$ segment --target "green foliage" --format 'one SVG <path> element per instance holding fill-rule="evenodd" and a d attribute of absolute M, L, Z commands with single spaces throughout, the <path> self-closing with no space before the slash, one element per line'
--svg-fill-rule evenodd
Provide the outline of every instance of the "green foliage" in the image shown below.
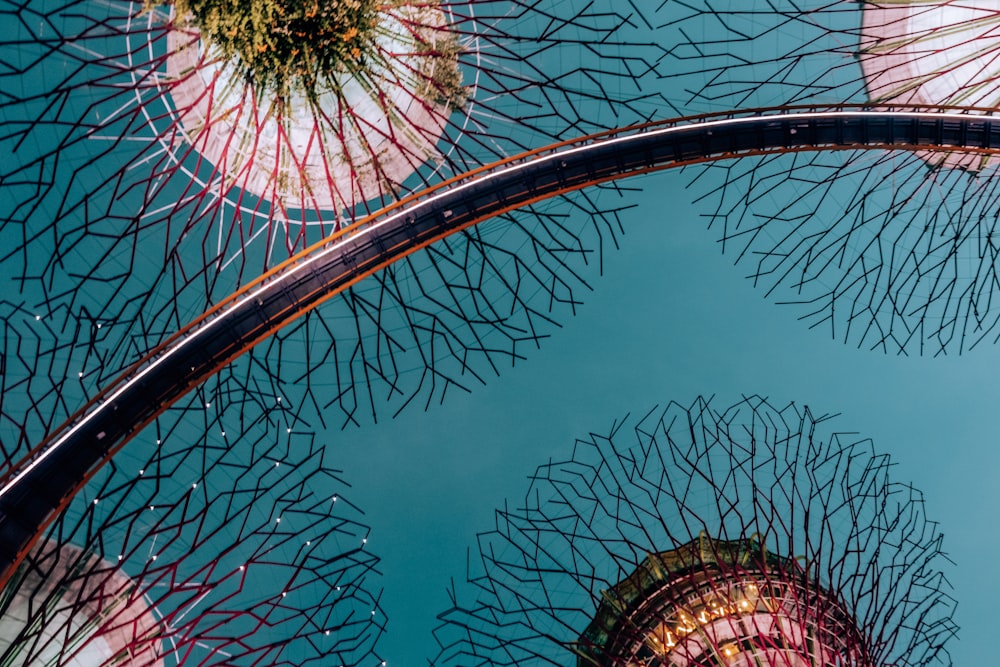
<path fill-rule="evenodd" d="M 373 41 L 381 3 L 376 0 L 174 0 L 176 16 L 196 26 L 204 38 L 218 48 L 225 57 L 241 64 L 245 74 L 262 87 L 285 93 L 291 88 L 300 88 L 308 92 L 314 90 L 317 81 L 355 68 L 374 47 Z"/>
<path fill-rule="evenodd" d="M 197 27 L 203 41 L 212 44 L 222 57 L 237 65 L 242 74 L 256 85 L 258 91 L 270 91 L 282 98 L 299 91 L 315 101 L 318 82 L 329 81 L 342 74 L 357 74 L 363 78 L 365 70 L 387 57 L 376 42 L 383 13 L 402 8 L 408 32 L 406 38 L 417 41 L 418 59 L 414 94 L 433 104 L 461 108 L 468 102 L 468 89 L 463 86 L 459 58 L 462 48 L 459 38 L 439 22 L 438 0 L 426 0 L 419 5 L 409 5 L 403 0 L 170 0 L 177 25 Z M 156 0 L 147 0 L 146 9 L 150 9 Z"/>
<path fill-rule="evenodd" d="M 462 75 L 458 60 L 461 50 L 461 46 L 456 36 L 447 33 L 441 34 L 437 31 L 427 31 L 432 54 L 427 56 L 419 67 L 421 82 L 416 92 L 419 97 L 437 104 L 446 104 L 453 108 L 463 108 L 468 100 L 468 89 L 462 85 Z"/>

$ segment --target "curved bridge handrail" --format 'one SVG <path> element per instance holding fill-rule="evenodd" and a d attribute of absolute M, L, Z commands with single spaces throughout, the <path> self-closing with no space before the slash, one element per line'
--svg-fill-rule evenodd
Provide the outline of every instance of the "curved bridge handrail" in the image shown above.
<path fill-rule="evenodd" d="M 1000 119 L 991 115 L 996 110 L 941 107 L 906 107 L 811 106 L 744 110 L 651 122 L 564 141 L 486 165 L 409 196 L 338 231 L 253 280 L 157 346 L 121 374 L 0 478 L 0 586 L 54 515 L 63 508 L 95 471 L 141 428 L 224 365 L 290 321 L 376 271 L 436 241 L 479 222 L 533 202 L 606 181 L 699 162 L 775 152 L 865 148 L 870 149 L 939 150 L 1000 154 Z"/>
<path fill-rule="evenodd" d="M 603 131 L 559 142 L 511 156 L 452 177 L 426 189 L 413 193 L 334 232 L 325 238 L 276 265 L 221 301 L 161 344 L 166 345 L 200 323 L 244 298 L 250 290 L 273 279 L 334 242 L 354 235 L 376 222 L 441 192 L 499 170 L 568 149 L 582 147 L 604 140 L 653 132 L 663 129 L 722 121 L 757 120 L 774 116 L 802 116 L 819 113 L 858 113 L 893 114 L 928 113 L 940 116 L 955 115 L 977 119 L 983 117 L 1000 116 L 1000 108 L 978 107 L 956 107 L 944 105 L 909 105 L 902 107 L 871 105 L 792 105 L 780 107 L 768 107 L 708 113 L 655 121 Z M 976 152 L 999 152 L 1000 147 L 988 147 L 948 146 L 952 149 Z M 917 148 L 930 149 L 934 146 L 922 146 Z M 852 143 L 848 148 L 861 146 Z M 895 148 L 906 148 L 897 143 Z"/>

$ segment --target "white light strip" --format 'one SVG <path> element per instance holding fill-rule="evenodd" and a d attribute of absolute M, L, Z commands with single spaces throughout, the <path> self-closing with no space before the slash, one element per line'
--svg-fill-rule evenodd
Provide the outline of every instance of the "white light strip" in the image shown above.
<path fill-rule="evenodd" d="M 362 238 L 393 222 L 443 198 L 484 182 L 514 173 L 525 168 L 590 149 L 597 145 L 611 145 L 681 132 L 694 127 L 705 128 L 752 124 L 771 118 L 778 120 L 856 118 L 870 117 L 965 121 L 993 117 L 977 114 L 886 111 L 835 111 L 831 112 L 809 112 L 779 113 L 696 122 L 650 130 L 640 130 L 631 134 L 605 139 L 597 139 L 583 145 L 562 149 L 555 149 L 553 153 L 539 155 L 522 162 L 512 163 L 498 170 L 480 173 L 395 213 L 378 222 L 373 223 L 327 247 L 320 241 L 320 251 L 302 259 L 243 297 L 234 305 L 239 308 L 248 301 L 253 301 L 267 290 L 294 276 L 340 250 L 348 243 Z M 0 499 L 22 479 L 43 462 L 82 427 L 157 367 L 213 329 L 230 311 L 221 311 L 198 328 L 182 337 L 171 347 L 161 353 L 157 359 L 133 376 L 40 453 L 20 471 L 16 473 L 0 491 Z M 930 151 L 934 144 L 921 148 Z"/>

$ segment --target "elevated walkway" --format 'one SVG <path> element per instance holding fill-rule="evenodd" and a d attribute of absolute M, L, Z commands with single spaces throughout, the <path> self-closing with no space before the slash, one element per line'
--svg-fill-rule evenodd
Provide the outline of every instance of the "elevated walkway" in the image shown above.
<path fill-rule="evenodd" d="M 625 128 L 560 143 L 484 166 L 411 196 L 344 229 L 271 270 L 211 309 L 136 362 L 0 479 L 0 586 L 46 528 L 98 468 L 135 434 L 193 388 L 248 349 L 304 313 L 389 264 L 465 228 L 527 204 L 603 182 L 694 163 L 784 152 L 855 149 L 1000 153 L 1000 117 L 991 117 L 988 110 L 935 108 L 905 110 L 837 107 L 764 109 L 677 119 Z"/>

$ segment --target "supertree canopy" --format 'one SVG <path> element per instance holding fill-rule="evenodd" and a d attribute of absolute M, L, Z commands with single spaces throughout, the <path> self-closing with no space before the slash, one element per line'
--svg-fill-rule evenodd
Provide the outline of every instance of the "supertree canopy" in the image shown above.
<path fill-rule="evenodd" d="M 378 3 L 367 1 L 352 3 L 261 2 L 248 5 L 229 2 L 179 2 L 169 7 L 169 18 L 150 12 L 149 32 L 168 25 L 165 61 L 166 71 L 160 85 L 177 111 L 176 121 L 187 140 L 229 183 L 278 207 L 281 217 L 300 218 L 305 211 L 338 213 L 373 200 L 384 200 L 423 164 L 438 156 L 437 147 L 452 111 L 465 108 L 467 97 L 457 56 L 462 49 L 458 32 L 447 31 L 448 17 L 437 3 Z"/>
<path fill-rule="evenodd" d="M 640 418 L 617 421 L 608 432 L 577 440 L 571 458 L 539 467 L 522 502 L 496 511 L 496 529 L 482 534 L 470 564 L 469 583 L 453 592 L 454 607 L 441 615 L 439 664 L 471 665 L 688 666 L 926 665 L 950 662 L 944 645 L 955 632 L 939 531 L 924 515 L 921 493 L 889 478 L 890 458 L 875 453 L 869 441 L 830 429 L 830 418 L 793 404 L 778 408 L 753 395 L 723 410 L 702 399 L 687 407 L 673 402 Z"/>
<path fill-rule="evenodd" d="M 710 225 L 719 232 L 721 246 L 737 260 L 750 278 L 777 301 L 797 304 L 802 320 L 848 343 L 893 353 L 957 353 L 996 338 L 998 254 L 995 229 L 998 199 L 994 158 L 941 152 L 869 153 L 846 151 L 793 154 L 741 160 L 709 167 L 694 177 L 693 190 Z M 762 8 L 738 2 L 672 3 L 662 25 L 665 42 L 677 44 L 671 54 L 685 97 L 677 102 L 688 111 L 802 105 L 824 108 L 841 104 L 870 104 L 873 108 L 960 107 L 991 115 L 997 107 L 996 66 L 997 31 L 1000 9 L 994 2 L 947 0 L 854 3 L 821 1 L 811 2 L 775 1 Z"/>
<path fill-rule="evenodd" d="M 44 0 L 26 4 L 0 1 L 7 36 L 0 38 L 0 275 L 3 279 L 0 420 L 3 474 L 122 371 L 206 310 L 315 241 L 352 236 L 351 223 L 429 185 L 539 145 L 668 115 L 748 105 L 869 101 L 911 105 L 937 94 L 924 72 L 891 78 L 904 51 L 923 61 L 919 40 L 894 47 L 897 8 L 780 7 L 763 12 L 676 2 L 648 12 L 629 4 L 476 0 L 406 2 Z M 368 535 L 314 431 L 354 424 L 467 389 L 523 356 L 577 307 L 606 246 L 617 242 L 623 189 L 610 186 L 539 202 L 454 235 L 383 269 L 269 339 L 134 433 L 134 444 L 85 472 L 52 468 L 50 486 L 83 474 L 83 491 L 67 498 L 0 592 L 0 664 L 107 662 L 138 664 L 376 664 L 383 621 Z M 917 665 L 944 658 L 943 643 L 954 631 L 940 570 L 939 537 L 912 489 L 888 482 L 886 461 L 863 443 L 813 433 L 824 420 L 793 406 L 777 411 L 756 397 L 728 410 L 673 405 L 637 424 L 637 445 L 622 450 L 620 431 L 579 444 L 572 461 L 540 468 L 525 508 L 500 513 L 497 531 L 483 538 L 477 600 L 447 613 L 442 663 L 716 664 L 789 663 Z M 836 334 L 888 349 L 967 347 L 994 326 L 991 161 L 924 153 L 909 157 L 819 154 L 746 158 L 696 179 L 726 242 L 757 261 L 755 278 L 791 285 Z M 974 75 L 939 104 L 992 104 Z M 660 94 L 663 63 L 694 63 L 671 96 Z M 842 209 L 812 231 L 825 202 L 841 198 Z M 725 28 L 721 40 L 689 27 L 708 20 Z"/>
<path fill-rule="evenodd" d="M 7 292 L 1 315 L 21 336 L 57 339 L 27 376 L 10 376 L 17 364 L 4 368 L 6 385 L 33 384 L 32 396 L 4 404 L 6 418 L 26 425 L 18 445 L 3 438 L 11 457 L 49 430 L 19 416 L 40 413 L 35 403 L 50 395 L 60 408 L 43 418 L 58 423 L 136 358 L 263 271 L 356 218 L 429 183 L 552 140 L 650 118 L 660 112 L 656 65 L 663 53 L 641 12 L 560 3 L 478 2 L 433 3 L 181 2 L 174 4 L 77 1 L 0 5 L 11 31 L 0 43 L 0 144 L 3 148 L 0 253 Z M 325 311 L 277 344 L 261 367 L 298 366 L 284 376 L 305 377 L 318 362 L 328 371 L 303 390 L 309 403 L 338 408 L 322 418 L 338 425 L 440 400 L 450 390 L 467 390 L 523 356 L 577 307 L 607 248 L 617 243 L 619 210 L 629 205 L 617 188 L 534 204 L 408 258 L 347 292 Z M 40 371 L 46 366 L 68 370 L 66 376 Z"/>
<path fill-rule="evenodd" d="M 13 665 L 380 665 L 376 644 L 385 626 L 377 558 L 366 549 L 370 535 L 341 472 L 330 465 L 326 443 L 296 425 L 279 387 L 255 379 L 249 364 L 242 361 L 208 383 L 191 398 L 162 415 L 136 442 L 95 473 L 88 486 L 71 500 L 0 592 L 0 664 Z"/>
<path fill-rule="evenodd" d="M 6 466 L 19 459 L 140 356 L 267 268 L 368 210 L 375 209 L 420 186 L 553 138 L 649 118 L 658 106 L 640 84 L 655 77 L 660 47 L 651 41 L 641 13 L 590 6 L 567 12 L 542 3 L 263 3 L 186 2 L 168 4 L 78 1 L 0 5 L 11 31 L 0 43 L 0 112 L 3 148 L 0 259 L 7 294 L 0 298 L 0 315 L 6 324 L 3 375 L 2 421 L 11 429 L 1 436 Z M 471 388 L 515 361 L 576 309 L 606 246 L 616 244 L 621 189 L 609 204 L 601 191 L 532 205 L 413 255 L 343 294 L 322 313 L 314 313 L 255 353 L 256 382 L 282 382 L 285 403 L 311 427 L 346 426 Z"/>
<path fill-rule="evenodd" d="M 659 96 L 643 91 L 663 53 L 639 10 L 531 2 L 380 3 L 202 2 L 150 3 L 74 0 L 0 4 L 6 32 L 0 40 L 0 180 L 1 316 L 5 328 L 0 355 L 0 441 L 5 471 L 137 358 L 258 274 L 357 218 L 425 185 L 540 143 L 651 118 L 659 111 Z M 324 462 L 325 444 L 302 434 L 357 423 L 475 385 L 522 356 L 577 307 L 606 246 L 617 241 L 621 188 L 532 205 L 410 256 L 274 337 L 159 417 L 93 475 L 83 491 L 69 500 L 4 590 L 0 644 L 8 664 L 88 655 L 99 661 L 128 656 L 133 663 L 282 664 L 377 663 L 374 643 L 381 628 L 374 560 L 364 549 L 367 533 L 342 495 L 342 477 Z"/>

